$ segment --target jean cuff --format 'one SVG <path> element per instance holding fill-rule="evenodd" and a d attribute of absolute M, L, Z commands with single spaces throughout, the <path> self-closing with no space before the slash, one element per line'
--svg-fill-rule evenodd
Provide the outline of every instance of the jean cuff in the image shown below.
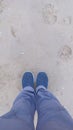
<path fill-rule="evenodd" d="M 36 93 L 37 92 L 41 89 L 47 90 L 46 89 L 43 85 L 39 85 L 36 89 Z"/>
<path fill-rule="evenodd" d="M 34 88 L 30 86 L 26 86 L 26 88 L 25 86 L 23 90 L 27 91 L 31 91 L 34 92 Z"/>

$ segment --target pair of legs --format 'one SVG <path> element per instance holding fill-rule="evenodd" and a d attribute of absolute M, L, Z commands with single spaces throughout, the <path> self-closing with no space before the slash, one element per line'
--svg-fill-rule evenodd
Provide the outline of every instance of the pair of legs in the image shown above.
<path fill-rule="evenodd" d="M 1 117 L 1 119 L 6 119 L 10 120 L 11 119 L 24 121 L 22 122 L 25 124 L 24 129 L 20 129 L 23 130 L 34 130 L 34 125 L 33 120 L 34 122 L 34 114 L 36 109 L 38 113 L 38 121 L 37 125 L 36 130 L 73 130 L 73 121 L 71 117 L 64 107 L 60 104 L 58 100 L 48 91 L 47 90 L 48 83 L 48 79 L 47 75 L 43 72 L 39 73 L 37 77 L 36 84 L 36 91 L 34 88 L 34 82 L 32 73 L 28 72 L 29 73 L 25 73 L 23 77 L 22 82 L 23 89 L 20 94 L 19 94 L 15 100 L 11 109 L 10 112 L 9 112 Z M 18 129 L 13 129 L 16 130 Z"/>

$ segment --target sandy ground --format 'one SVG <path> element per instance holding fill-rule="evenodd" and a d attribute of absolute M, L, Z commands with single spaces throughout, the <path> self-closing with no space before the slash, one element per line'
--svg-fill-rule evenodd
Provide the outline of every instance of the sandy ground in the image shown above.
<path fill-rule="evenodd" d="M 12 104 L 16 96 L 17 96 L 21 89 L 21 80 L 22 76 L 25 71 L 30 71 L 34 72 L 35 76 L 36 76 L 39 71 L 46 71 L 49 77 L 49 90 L 54 94 L 70 113 L 73 118 L 73 0 L 0 0 L 0 115 L 1 115 L 10 110 Z"/>

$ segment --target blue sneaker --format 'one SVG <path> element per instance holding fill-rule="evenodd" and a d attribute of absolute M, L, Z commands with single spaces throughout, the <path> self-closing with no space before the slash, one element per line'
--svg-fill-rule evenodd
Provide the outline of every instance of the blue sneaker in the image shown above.
<path fill-rule="evenodd" d="M 37 76 L 36 85 L 37 88 L 39 85 L 45 86 L 43 87 L 47 88 L 48 86 L 48 77 L 46 73 L 44 72 L 39 72 Z"/>
<path fill-rule="evenodd" d="M 22 86 L 23 88 L 29 86 L 33 87 L 34 89 L 34 81 L 33 74 L 30 72 L 25 72 L 22 78 Z"/>

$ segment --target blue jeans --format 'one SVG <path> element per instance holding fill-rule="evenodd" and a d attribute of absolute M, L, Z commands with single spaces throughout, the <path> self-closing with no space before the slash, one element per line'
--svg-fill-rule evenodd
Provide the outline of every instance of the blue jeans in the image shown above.
<path fill-rule="evenodd" d="M 36 89 L 36 93 L 33 88 L 29 86 L 30 87 L 25 87 L 22 91 L 17 97 L 15 100 L 11 109 L 8 113 L 2 116 L 1 115 L 0 122 L 0 129 L 3 130 L 34 130 L 34 122 L 33 124 L 35 110 L 37 110 L 38 114 L 38 121 L 37 125 L 36 130 L 73 130 L 73 120 L 66 110 L 52 94 L 46 90 L 47 89 L 42 86 L 40 86 Z"/>

